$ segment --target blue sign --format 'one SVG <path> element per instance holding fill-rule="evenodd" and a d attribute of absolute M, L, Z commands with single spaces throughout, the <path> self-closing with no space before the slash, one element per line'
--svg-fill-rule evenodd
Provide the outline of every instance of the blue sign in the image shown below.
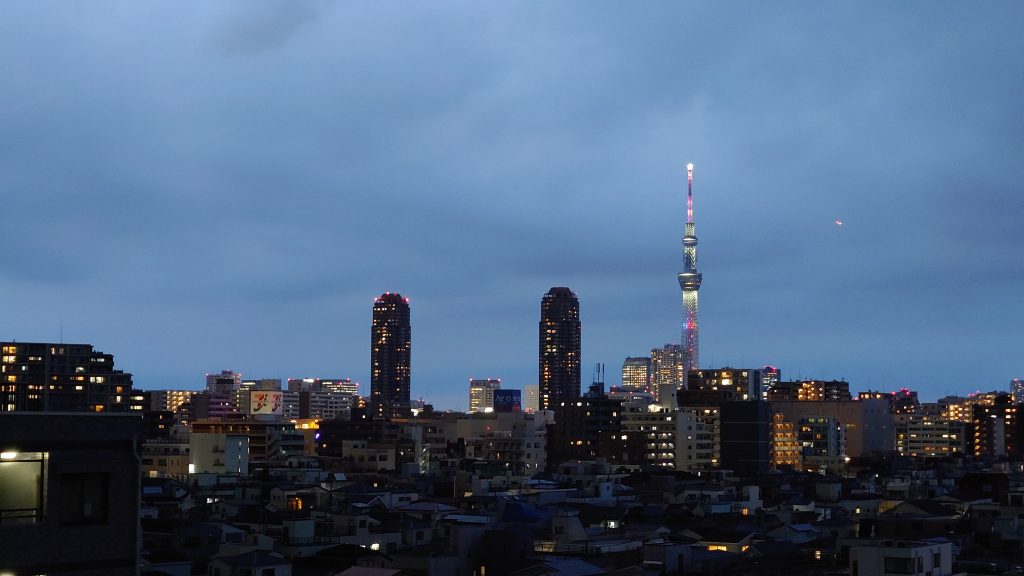
<path fill-rule="evenodd" d="M 512 389 L 499 389 L 494 391 L 494 412 L 517 412 L 521 411 L 521 391 Z"/>

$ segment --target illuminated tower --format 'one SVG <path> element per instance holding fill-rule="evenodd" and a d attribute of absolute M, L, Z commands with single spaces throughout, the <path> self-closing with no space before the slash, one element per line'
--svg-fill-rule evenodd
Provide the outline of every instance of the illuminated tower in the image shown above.
<path fill-rule="evenodd" d="M 539 376 L 540 410 L 556 410 L 562 401 L 575 400 L 580 397 L 581 326 L 579 316 L 579 302 L 577 296 L 567 287 L 553 287 L 544 295 L 541 305 L 541 317 L 539 325 Z"/>
<path fill-rule="evenodd" d="M 386 293 L 375 299 L 374 303 L 371 336 L 371 385 L 370 406 L 373 417 L 389 420 L 393 418 L 404 418 L 410 416 L 411 333 L 409 300 L 396 293 Z"/>
<path fill-rule="evenodd" d="M 684 254 L 683 271 L 677 275 L 682 292 L 684 319 L 682 331 L 682 345 L 684 349 L 684 365 L 687 371 L 699 368 L 698 313 L 698 291 L 701 284 L 702 276 L 697 270 L 697 240 L 693 218 L 693 200 L 692 195 L 693 173 L 693 163 L 686 166 L 688 176 L 687 221 L 683 240 Z"/>

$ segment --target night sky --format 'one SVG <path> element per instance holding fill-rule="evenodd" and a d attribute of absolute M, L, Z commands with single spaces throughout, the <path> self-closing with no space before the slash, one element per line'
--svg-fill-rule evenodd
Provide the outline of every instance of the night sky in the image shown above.
<path fill-rule="evenodd" d="M 607 363 L 608 384 L 618 384 L 622 359 L 680 339 L 680 272 L 687 162 L 695 163 L 695 211 L 699 241 L 701 365 L 780 366 L 785 378 L 845 378 L 853 390 L 915 388 L 925 398 L 1001 388 L 1024 373 L 1024 4 L 1018 1 L 869 3 L 757 2 L 317 2 L 248 0 L 235 2 L 7 2 L 0 6 L 0 340 L 87 342 L 108 353 L 144 388 L 200 388 L 206 372 L 232 369 L 250 377 L 352 377 L 368 393 L 372 298 L 396 290 L 411 299 L 413 344 L 412 393 L 442 407 L 466 407 L 469 377 L 501 377 L 506 388 L 537 382 L 539 299 L 552 286 L 570 286 L 582 302 L 584 389 L 596 362 Z"/>

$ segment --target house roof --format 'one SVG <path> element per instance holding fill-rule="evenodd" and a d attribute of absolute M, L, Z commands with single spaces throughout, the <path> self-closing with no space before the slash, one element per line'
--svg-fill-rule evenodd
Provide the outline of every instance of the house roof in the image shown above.
<path fill-rule="evenodd" d="M 738 543 L 753 536 L 754 532 L 724 528 L 716 528 L 703 535 L 702 541 L 707 542 L 719 542 Z"/>
<path fill-rule="evenodd" d="M 285 566 L 291 566 L 291 562 L 285 558 L 281 556 L 261 550 L 252 551 L 232 556 L 224 556 L 211 558 L 210 562 L 220 562 L 233 567 L 262 567 Z"/>
<path fill-rule="evenodd" d="M 403 506 L 395 508 L 395 510 L 403 512 L 426 513 L 450 513 L 458 511 L 458 508 L 436 502 L 420 500 Z"/>
<path fill-rule="evenodd" d="M 393 576 L 403 571 L 402 570 L 390 568 L 380 568 L 356 566 L 353 566 L 345 570 L 337 573 L 334 576 Z"/>

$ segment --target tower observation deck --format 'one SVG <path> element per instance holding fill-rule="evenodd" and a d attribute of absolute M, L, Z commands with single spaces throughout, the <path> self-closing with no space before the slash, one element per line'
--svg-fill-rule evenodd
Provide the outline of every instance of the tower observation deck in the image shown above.
<path fill-rule="evenodd" d="M 697 240 L 693 215 L 693 163 L 686 165 L 688 180 L 687 211 L 687 219 L 683 241 L 683 271 L 678 274 L 678 280 L 682 293 L 683 312 L 682 339 L 685 371 L 699 368 L 698 304 L 698 292 L 703 277 L 697 270 Z"/>

